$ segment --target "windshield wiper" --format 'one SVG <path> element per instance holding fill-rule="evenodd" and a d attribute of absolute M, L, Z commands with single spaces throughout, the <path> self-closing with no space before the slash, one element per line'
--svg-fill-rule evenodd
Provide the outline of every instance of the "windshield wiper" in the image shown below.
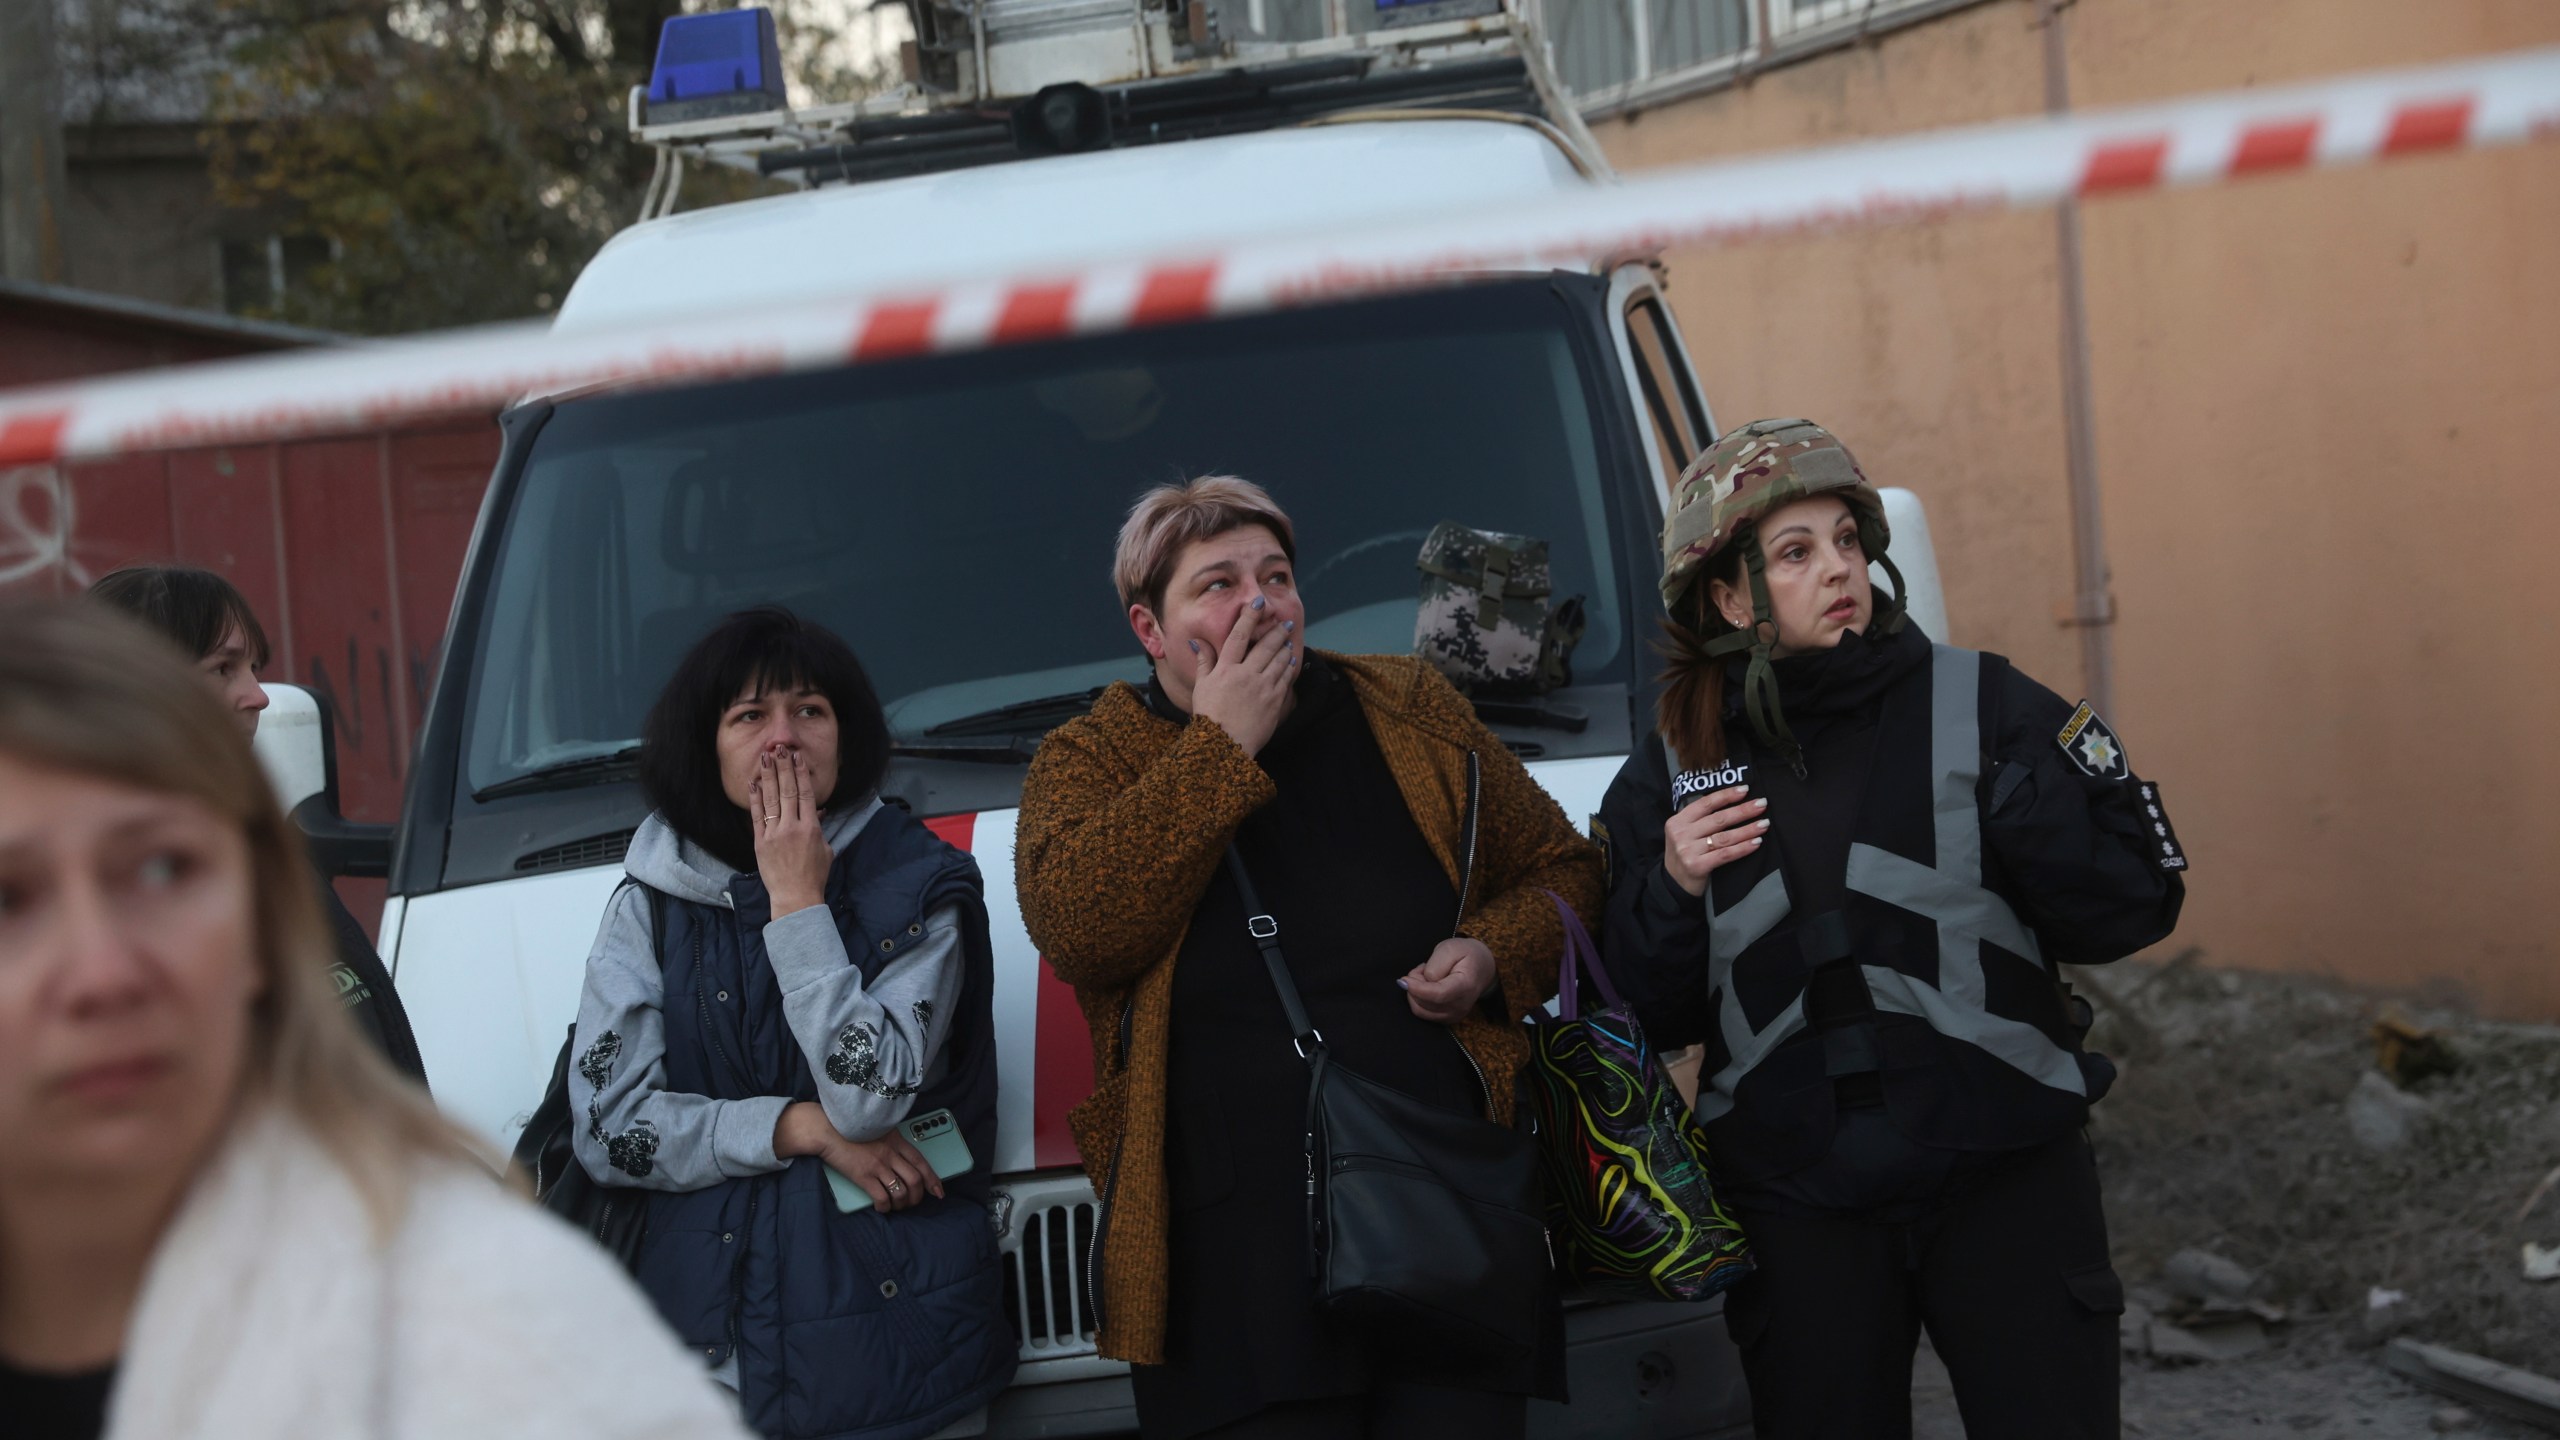
<path fill-rule="evenodd" d="M 1473 703 L 1480 719 L 1489 724 L 1553 730 L 1576 734 L 1584 732 L 1589 724 L 1589 713 L 1579 706 L 1533 699 L 1527 700 L 1475 699 Z"/>
<path fill-rule="evenodd" d="M 1035 727 L 1043 733 L 1061 723 L 1088 713 L 1107 686 L 1097 686 L 1086 689 L 1016 702 L 968 714 L 927 727 L 923 733 L 930 736 L 1015 735 Z"/>
<path fill-rule="evenodd" d="M 636 771 L 636 762 L 641 746 L 634 744 L 613 752 L 570 759 L 501 781 L 473 792 L 476 802 L 515 795 L 573 788 L 626 778 Z"/>
<path fill-rule="evenodd" d="M 890 745 L 890 754 L 895 757 L 942 760 L 966 763 L 1007 764 L 1026 765 L 1037 752 L 1039 742 L 1035 739 L 1016 736 L 1005 740 L 979 744 L 897 742 Z"/>

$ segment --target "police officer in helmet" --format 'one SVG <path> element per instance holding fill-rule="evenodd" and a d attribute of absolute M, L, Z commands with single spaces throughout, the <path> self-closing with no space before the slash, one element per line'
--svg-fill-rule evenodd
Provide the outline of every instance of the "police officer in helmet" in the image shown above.
<path fill-rule="evenodd" d="M 1761 1437 L 1907 1437 L 1912 1357 L 1923 1326 L 1949 1370 L 1970 1437 L 2116 1436 L 2120 1282 L 2111 1269 L 2097 1178 L 2082 1126 L 2114 1070 L 2079 1046 L 2086 1013 L 2060 983 L 2057 965 L 2109 962 L 2165 938 L 2177 922 L 2186 863 L 2157 799 L 2103 721 L 1989 655 L 1932 642 L 1905 616 L 1881 500 L 1842 443 L 1816 424 L 1783 418 L 1731 431 L 1682 475 L 1665 529 L 1663 590 L 1671 658 L 1653 740 L 1638 745 L 1608 792 L 1600 820 L 1611 861 L 1605 962 L 1660 1045 L 1703 1044 L 1697 1107 L 1720 1189 L 1751 1240 L 1759 1268 L 1728 1295 Z M 1870 586 L 1870 561 L 1886 570 L 1893 594 Z"/>

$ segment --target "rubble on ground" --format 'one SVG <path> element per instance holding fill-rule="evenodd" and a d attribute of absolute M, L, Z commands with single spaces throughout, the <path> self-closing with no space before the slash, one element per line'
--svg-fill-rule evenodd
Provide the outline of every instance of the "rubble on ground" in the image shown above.
<path fill-rule="evenodd" d="M 2099 1013 L 2090 1044 L 2115 1058 L 2123 1076 L 2092 1120 L 2119 1269 L 2130 1286 L 2125 1348 L 2155 1360 L 2215 1361 L 2276 1345 L 2310 1363 L 2375 1349 L 2402 1335 L 2546 1375 L 2560 1374 L 2560 1286 L 2528 1279 L 2540 1242 L 2560 1240 L 2560 1200 L 2533 1207 L 2542 1178 L 2560 1173 L 2560 1027 L 2487 1022 L 2310 978 L 2207 969 L 2192 953 L 2166 965 L 2127 964 L 2070 975 Z"/>

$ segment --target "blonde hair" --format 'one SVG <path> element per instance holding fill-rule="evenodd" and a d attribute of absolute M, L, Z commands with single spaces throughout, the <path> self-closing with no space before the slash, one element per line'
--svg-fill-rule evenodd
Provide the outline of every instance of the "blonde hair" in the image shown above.
<path fill-rule="evenodd" d="M 349 1175 L 383 1239 L 398 1227 L 421 1157 L 487 1161 L 472 1142 L 378 1054 L 345 1014 L 330 975 L 337 954 L 303 849 L 238 726 L 167 639 L 95 601 L 0 605 L 0 747 L 18 761 L 197 800 L 239 828 L 249 850 L 256 960 L 264 983 L 253 1007 L 242 1095 L 269 1098 L 300 1120 Z"/>
<path fill-rule="evenodd" d="M 1119 532 L 1112 575 L 1123 605 L 1140 604 L 1160 613 L 1174 564 L 1189 545 L 1253 524 L 1270 528 L 1290 562 L 1295 563 L 1294 529 L 1288 517 L 1262 487 L 1235 476 L 1214 474 L 1152 488 L 1137 499 Z"/>

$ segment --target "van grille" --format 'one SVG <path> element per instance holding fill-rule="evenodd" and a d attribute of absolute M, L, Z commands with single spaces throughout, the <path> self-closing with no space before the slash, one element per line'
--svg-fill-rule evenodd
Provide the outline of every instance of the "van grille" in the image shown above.
<path fill-rule="evenodd" d="M 1093 1242 L 1098 1207 L 1089 1201 L 1035 1209 L 1023 1217 L 1018 1245 L 1005 1256 L 1008 1263 L 1003 1278 L 1005 1306 L 1014 1318 L 1022 1360 L 1049 1359 L 1096 1352 L 1090 1292 L 1086 1289 L 1087 1257 Z"/>
<path fill-rule="evenodd" d="M 513 868 L 520 873 L 555 869 L 578 868 L 615 862 L 623 859 L 636 832 L 631 829 L 599 835 L 528 853 L 517 858 Z"/>

